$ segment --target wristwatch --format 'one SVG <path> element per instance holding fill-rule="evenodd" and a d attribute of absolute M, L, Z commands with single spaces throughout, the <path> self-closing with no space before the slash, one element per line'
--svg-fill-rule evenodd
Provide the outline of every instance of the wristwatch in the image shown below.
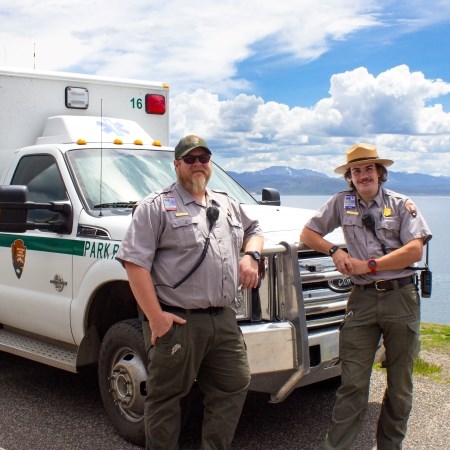
<path fill-rule="evenodd" d="M 371 274 L 375 275 L 376 273 L 377 264 L 375 259 L 369 259 L 368 261 L 368 265 Z"/>
<path fill-rule="evenodd" d="M 250 255 L 254 260 L 259 261 L 261 257 L 259 252 L 257 251 L 248 251 L 243 254 L 248 255 Z"/>
<path fill-rule="evenodd" d="M 332 256 L 333 256 L 336 251 L 339 250 L 340 247 L 336 245 L 332 246 L 329 250 L 329 255 Z"/>

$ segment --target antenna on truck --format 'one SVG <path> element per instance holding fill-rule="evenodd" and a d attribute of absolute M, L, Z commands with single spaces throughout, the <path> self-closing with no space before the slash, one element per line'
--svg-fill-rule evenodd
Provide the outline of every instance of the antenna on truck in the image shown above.
<path fill-rule="evenodd" d="M 103 100 L 101 97 L 100 102 L 100 134 L 100 187 L 99 185 L 100 190 L 99 195 L 100 193 L 100 203 L 99 201 L 100 207 L 99 216 L 102 216 L 102 189 L 103 181 L 102 183 L 103 177 L 102 179 L 103 158 L 103 142 L 102 138 L 103 130 Z"/>

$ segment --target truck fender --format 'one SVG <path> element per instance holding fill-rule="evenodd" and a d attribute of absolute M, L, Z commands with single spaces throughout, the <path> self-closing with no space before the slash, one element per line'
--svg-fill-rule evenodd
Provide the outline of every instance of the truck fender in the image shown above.
<path fill-rule="evenodd" d="M 90 307 L 96 295 L 102 287 L 109 283 L 120 282 L 128 283 L 128 279 L 125 270 L 117 260 L 98 259 L 92 264 L 81 279 L 77 283 L 80 289 L 74 291 L 74 298 L 71 307 L 71 323 L 73 336 L 76 343 L 80 344 L 86 333 L 86 327 L 88 323 L 87 319 Z M 76 265 L 76 259 L 73 264 Z"/>

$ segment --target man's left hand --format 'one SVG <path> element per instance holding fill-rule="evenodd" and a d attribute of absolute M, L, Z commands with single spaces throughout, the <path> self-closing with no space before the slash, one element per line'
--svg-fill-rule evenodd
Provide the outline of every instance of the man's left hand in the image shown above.
<path fill-rule="evenodd" d="M 258 262 L 253 258 L 249 255 L 244 255 L 240 261 L 240 277 L 239 282 L 241 286 L 241 289 L 257 288 L 259 279 L 258 272 Z"/>

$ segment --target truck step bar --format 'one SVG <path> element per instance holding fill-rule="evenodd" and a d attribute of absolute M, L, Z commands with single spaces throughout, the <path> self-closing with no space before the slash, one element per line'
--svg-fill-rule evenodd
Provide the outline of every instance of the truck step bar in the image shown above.
<path fill-rule="evenodd" d="M 41 363 L 71 372 L 76 373 L 76 358 L 77 354 L 76 351 L 51 344 L 42 342 L 27 336 L 21 335 L 5 329 L 0 329 L 0 350 Z"/>

